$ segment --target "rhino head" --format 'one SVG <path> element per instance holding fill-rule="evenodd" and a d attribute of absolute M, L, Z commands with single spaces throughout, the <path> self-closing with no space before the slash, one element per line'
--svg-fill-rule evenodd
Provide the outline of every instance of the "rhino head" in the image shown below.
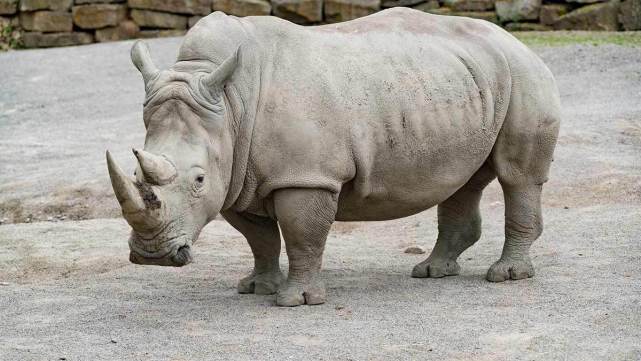
<path fill-rule="evenodd" d="M 131 263 L 148 264 L 170 266 L 184 266 L 192 261 L 191 247 L 203 227 L 216 216 L 223 206 L 231 178 L 233 151 L 233 142 L 226 109 L 228 105 L 224 98 L 224 87 L 237 65 L 238 51 L 218 66 L 207 64 L 214 69 L 193 71 L 157 70 L 144 43 L 136 42 L 131 51 L 132 61 L 141 73 L 145 84 L 146 98 L 143 114 L 146 130 L 144 149 L 132 149 L 138 163 L 133 178 L 126 175 L 116 163 L 108 151 L 106 155 L 109 174 L 115 194 L 121 206 L 123 216 L 132 228 L 129 240 Z"/>

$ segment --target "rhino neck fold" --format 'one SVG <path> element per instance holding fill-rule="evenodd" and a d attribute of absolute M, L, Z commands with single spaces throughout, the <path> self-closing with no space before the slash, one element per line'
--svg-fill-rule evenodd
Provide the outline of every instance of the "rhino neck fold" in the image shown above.
<path fill-rule="evenodd" d="M 226 108 L 225 118 L 232 130 L 233 142 L 233 159 L 231 175 L 226 196 L 222 210 L 239 207 L 238 202 L 245 204 L 245 199 L 241 195 L 245 183 L 252 137 L 259 99 L 261 80 L 261 65 L 258 54 L 259 48 L 255 41 L 246 41 L 242 47 L 242 56 L 239 62 L 238 71 L 233 75 L 231 80 L 225 88 L 224 100 Z"/>

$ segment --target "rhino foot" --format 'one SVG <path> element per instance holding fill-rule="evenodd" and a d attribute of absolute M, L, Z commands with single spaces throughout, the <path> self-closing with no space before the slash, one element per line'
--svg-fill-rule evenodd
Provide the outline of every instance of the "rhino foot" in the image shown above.
<path fill-rule="evenodd" d="M 280 270 L 271 272 L 261 273 L 252 272 L 252 274 L 240 280 L 237 288 L 239 294 L 247 294 L 268 295 L 276 293 L 280 285 L 285 279 Z"/>
<path fill-rule="evenodd" d="M 315 305 L 325 303 L 326 297 L 325 286 L 320 282 L 316 282 L 309 284 L 288 283 L 278 291 L 276 303 L 279 306 L 284 306 L 291 307 L 305 304 L 310 305 Z"/>
<path fill-rule="evenodd" d="M 440 259 L 431 259 L 429 258 L 418 264 L 413 268 L 411 276 L 415 278 L 440 278 L 446 276 L 458 275 L 460 271 L 460 267 L 455 260 L 447 259 L 444 260 Z"/>
<path fill-rule="evenodd" d="M 486 279 L 491 282 L 502 282 L 509 279 L 516 280 L 533 277 L 535 273 L 533 266 L 529 258 L 523 259 L 501 259 L 493 264 L 489 269 L 486 276 Z"/>

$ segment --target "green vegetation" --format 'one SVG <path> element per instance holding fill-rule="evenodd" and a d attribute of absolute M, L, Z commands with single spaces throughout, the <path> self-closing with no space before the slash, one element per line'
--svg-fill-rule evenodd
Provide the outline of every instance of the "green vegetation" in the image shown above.
<path fill-rule="evenodd" d="M 20 48 L 22 45 L 20 37 L 20 32 L 12 25 L 8 22 L 0 21 L 0 51 L 7 51 L 5 50 Z"/>
<path fill-rule="evenodd" d="M 641 47 L 641 32 L 636 31 L 626 32 L 609 32 L 587 31 L 562 31 L 540 32 L 532 31 L 534 32 L 513 32 L 512 34 L 529 46 L 562 46 L 576 44 L 584 44 L 597 46 L 607 44 L 613 44 L 631 47 Z"/>

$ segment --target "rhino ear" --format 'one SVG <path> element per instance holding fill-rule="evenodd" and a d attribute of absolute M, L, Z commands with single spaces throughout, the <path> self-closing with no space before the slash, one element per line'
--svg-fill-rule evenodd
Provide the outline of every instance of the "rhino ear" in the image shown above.
<path fill-rule="evenodd" d="M 133 46 L 131 50 L 131 59 L 136 68 L 141 72 L 145 85 L 146 86 L 159 72 L 158 68 L 154 64 L 151 58 L 148 46 L 144 42 L 140 41 L 136 41 Z"/>
<path fill-rule="evenodd" d="M 235 52 L 229 57 L 219 66 L 212 72 L 202 78 L 201 83 L 203 86 L 211 92 L 213 90 L 218 90 L 222 89 L 225 84 L 229 79 L 234 72 L 238 65 L 240 48 L 237 48 Z"/>

